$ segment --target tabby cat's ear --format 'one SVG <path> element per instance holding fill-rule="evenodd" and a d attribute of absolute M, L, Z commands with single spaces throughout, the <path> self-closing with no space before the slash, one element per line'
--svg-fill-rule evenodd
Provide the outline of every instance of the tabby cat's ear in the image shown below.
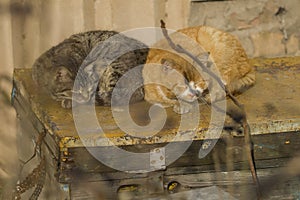
<path fill-rule="evenodd" d="M 162 57 L 161 62 L 163 69 L 164 72 L 167 72 L 173 69 L 173 68 L 175 61 L 171 59 L 167 58 L 163 58 Z"/>
<path fill-rule="evenodd" d="M 62 66 L 63 67 L 58 67 L 57 71 L 56 69 L 55 79 L 56 81 L 61 82 L 68 82 L 72 81 L 72 74 L 67 68 Z"/>

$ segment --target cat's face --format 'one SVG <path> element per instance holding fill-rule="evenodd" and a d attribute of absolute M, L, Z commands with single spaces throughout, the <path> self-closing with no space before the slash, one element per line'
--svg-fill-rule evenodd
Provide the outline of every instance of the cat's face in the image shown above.
<path fill-rule="evenodd" d="M 74 78 L 72 74 L 66 67 L 61 66 L 55 69 L 51 72 L 49 73 L 54 73 L 54 76 L 51 76 L 52 78 L 50 82 L 49 89 L 51 90 L 50 92 L 54 98 L 55 99 L 57 100 L 70 99 L 72 98 L 72 94 L 71 89 L 73 86 L 73 80 Z"/>
<path fill-rule="evenodd" d="M 79 73 L 74 84 L 75 75 L 70 72 L 65 66 L 61 66 L 54 69 L 54 75 L 50 86 L 51 94 L 54 99 L 62 101 L 67 100 L 73 100 L 77 103 L 82 104 L 89 102 L 93 97 L 97 88 L 98 83 L 97 78 L 93 73 L 87 70 L 81 72 L 83 73 Z"/>
<path fill-rule="evenodd" d="M 177 65 L 174 60 L 170 59 L 163 58 L 161 61 L 162 68 L 161 73 L 161 80 L 165 80 L 163 83 L 166 87 L 170 89 L 177 97 L 178 98 L 187 102 L 192 102 L 198 99 L 199 94 L 201 93 L 194 87 L 194 83 L 192 81 L 190 82 L 187 80 L 184 74 Z"/>
<path fill-rule="evenodd" d="M 94 68 L 91 64 L 91 66 L 88 66 L 78 72 L 77 75 L 72 92 L 73 94 L 73 101 L 78 102 L 76 103 L 82 104 L 86 103 L 90 101 L 94 98 L 98 85 L 99 78 L 97 74 L 94 70 Z"/>

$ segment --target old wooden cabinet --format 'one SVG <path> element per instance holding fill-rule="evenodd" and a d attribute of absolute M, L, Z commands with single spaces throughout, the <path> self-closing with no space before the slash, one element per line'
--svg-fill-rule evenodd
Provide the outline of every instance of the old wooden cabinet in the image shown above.
<path fill-rule="evenodd" d="M 193 141 L 187 150 L 174 162 L 167 164 L 172 155 L 163 148 L 169 143 L 187 143 L 183 136 L 192 130 L 180 130 L 181 137 L 175 137 L 181 117 L 168 108 L 166 125 L 156 136 L 138 138 L 126 134 L 117 126 L 109 107 L 95 107 L 98 119 L 105 133 L 105 139 L 99 134 L 99 130 L 94 129 L 80 139 L 74 124 L 72 110 L 62 109 L 59 103 L 54 101 L 37 86 L 32 82 L 30 69 L 16 69 L 14 73 L 14 86 L 12 94 L 12 101 L 17 112 L 20 126 L 19 145 L 19 154 L 20 160 L 27 161 L 32 155 L 37 142 L 42 149 L 36 148 L 37 155 L 25 165 L 20 176 L 21 182 L 44 158 L 46 174 L 40 199 L 116 199 L 118 192 L 130 191 L 139 197 L 143 195 L 160 195 L 177 191 L 177 189 L 187 190 L 193 188 L 216 185 L 221 187 L 239 199 L 245 198 L 254 191 L 251 185 L 251 176 L 245 157 L 243 137 L 230 134 L 220 138 L 204 138 L 204 133 L 207 127 L 210 116 L 209 107 L 200 104 L 201 119 L 198 127 L 194 131 Z M 300 150 L 300 58 L 255 59 L 250 62 L 257 67 L 257 82 L 255 86 L 237 98 L 245 105 L 253 137 L 255 158 L 259 179 L 263 180 L 275 174 L 291 158 Z M 142 160 L 129 157 L 121 160 L 121 168 L 126 169 L 134 159 L 137 165 L 145 161 L 158 170 L 150 172 L 143 171 L 137 167 L 129 172 L 120 171 L 107 166 L 92 156 L 86 147 L 104 155 L 113 162 L 118 163 L 119 158 L 112 149 L 117 146 L 128 152 L 143 153 L 150 152 L 150 159 Z M 300 188 L 299 178 L 277 186 L 277 190 L 270 191 L 269 197 L 280 199 L 284 198 L 288 199 L 299 198 Z M 130 110 L 132 118 L 141 126 L 146 125 L 150 122 L 148 111 L 149 105 L 144 101 L 131 106 Z M 198 157 L 199 150 L 214 141 L 218 141 L 209 154 L 203 158 Z M 90 118 L 84 112 L 81 119 L 88 130 Z M 32 187 L 21 195 L 22 199 L 27 199 L 34 190 Z"/>

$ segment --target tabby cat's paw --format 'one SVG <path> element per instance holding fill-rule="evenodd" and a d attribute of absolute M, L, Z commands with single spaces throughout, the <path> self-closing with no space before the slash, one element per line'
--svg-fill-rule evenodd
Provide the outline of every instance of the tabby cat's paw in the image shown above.
<path fill-rule="evenodd" d="M 68 99 L 65 99 L 61 101 L 61 105 L 63 108 L 70 109 L 72 106 L 72 100 Z"/>

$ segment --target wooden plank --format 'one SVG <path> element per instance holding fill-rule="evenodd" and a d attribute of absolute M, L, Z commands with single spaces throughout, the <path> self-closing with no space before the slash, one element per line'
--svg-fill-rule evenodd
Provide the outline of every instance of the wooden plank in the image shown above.
<path fill-rule="evenodd" d="M 234 197 L 238 199 L 256 199 L 255 188 L 252 183 L 252 178 L 250 173 L 247 169 L 247 171 L 216 172 L 212 172 L 192 174 L 187 175 L 165 176 L 164 180 L 166 184 L 170 182 L 176 181 L 180 184 L 181 188 L 197 188 L 213 186 L 217 186 L 224 189 L 228 192 Z M 265 199 L 294 199 L 298 197 L 300 189 L 300 185 L 299 178 L 295 177 L 292 177 L 284 181 L 280 180 L 276 183 L 274 183 L 274 187 L 263 194 Z M 261 169 L 257 170 L 258 175 L 260 178 L 261 183 L 279 172 L 280 168 L 269 168 L 265 169 Z"/>
<path fill-rule="evenodd" d="M 60 179 L 59 182 L 70 183 L 70 177 L 74 177 L 77 178 L 79 172 L 81 174 L 79 177 L 87 181 L 93 182 L 106 181 L 120 180 L 129 179 L 138 179 L 147 178 L 149 175 L 149 173 L 129 173 L 111 170 L 112 171 L 102 171 L 102 172 L 94 170 L 95 171 L 86 171 L 86 169 L 78 167 L 77 169 L 73 169 L 73 171 L 69 170 L 68 172 L 69 178 L 67 182 L 66 179 Z M 229 171 L 226 163 L 222 163 L 218 170 L 215 163 L 212 164 L 200 165 L 195 166 L 193 165 L 188 166 L 170 167 L 169 166 L 166 170 L 162 170 L 164 176 L 170 176 L 186 175 L 206 173 L 223 172 Z M 280 158 L 278 159 L 258 160 L 256 163 L 258 169 L 267 169 L 284 167 L 286 163 L 291 159 L 289 158 Z M 234 162 L 233 167 L 231 171 L 241 171 L 250 172 L 248 169 L 247 162 Z M 65 175 L 67 172 L 65 170 Z"/>
<path fill-rule="evenodd" d="M 251 173 L 247 170 L 243 171 L 238 170 L 229 172 L 225 171 L 217 172 L 212 171 L 208 172 L 201 172 L 186 174 L 166 175 L 162 175 L 163 187 L 167 188 L 170 183 L 175 182 L 179 183 L 179 187 L 174 190 L 175 194 L 179 194 L 185 191 L 192 191 L 196 188 L 201 188 L 215 186 L 222 188 L 234 197 L 238 199 L 255 199 L 255 189 L 252 183 Z M 89 199 L 106 196 L 106 199 L 116 199 L 118 190 L 124 186 L 128 188 L 131 186 L 136 188 L 137 190 L 131 192 L 131 196 L 142 199 L 153 197 L 149 189 L 151 186 L 147 180 L 151 175 L 144 177 L 135 177 L 124 179 L 113 179 L 109 181 L 95 181 L 91 179 L 80 179 L 82 182 L 74 182 L 71 187 L 72 193 L 71 192 L 72 199 Z M 298 177 L 290 178 L 284 181 L 278 180 L 273 189 L 264 194 L 267 199 L 293 199 L 298 197 L 300 183 Z M 266 169 L 258 169 L 258 175 L 262 181 L 266 180 L 278 172 L 281 168 L 270 168 Z M 162 194 L 156 194 L 154 198 L 167 198 Z M 167 193 L 167 197 L 171 198 L 177 196 Z M 107 190 L 103 190 L 103 188 L 107 188 Z"/>
<path fill-rule="evenodd" d="M 198 153 L 201 147 L 201 141 L 195 141 L 183 155 L 178 160 L 167 167 L 165 174 L 186 174 L 198 170 L 198 172 L 212 170 L 244 170 L 249 169 L 243 146 L 244 142 L 242 137 L 232 138 L 232 144 L 227 144 L 224 140 L 220 139 L 212 151 L 204 158 L 198 158 Z M 289 133 L 285 133 L 261 135 L 259 136 L 255 135 L 253 138 L 254 144 L 254 154 L 256 161 L 256 165 L 258 169 L 279 167 L 284 165 L 287 159 L 293 157 L 296 153 L 300 151 L 300 137 L 299 132 L 291 132 Z M 86 173 L 91 173 L 91 179 L 95 181 L 104 180 L 106 179 L 101 176 L 96 173 L 103 173 L 107 174 L 106 178 L 111 176 L 111 180 L 117 176 L 122 177 L 130 177 L 131 175 L 120 175 L 113 176 L 112 173 L 118 174 L 116 170 L 106 166 L 95 158 L 84 148 L 72 148 L 68 150 L 69 154 L 61 164 L 64 169 L 60 171 L 60 182 L 67 182 L 70 180 L 72 170 L 76 169 L 80 169 Z M 156 145 L 149 145 L 147 146 L 141 146 L 137 147 L 133 146 L 127 146 L 123 147 L 125 151 L 136 152 L 141 149 L 145 152 L 149 149 L 159 147 Z M 110 151 L 108 147 L 99 147 L 99 152 L 105 153 Z M 117 155 L 106 154 L 112 161 L 118 159 Z M 146 162 L 140 160 L 136 162 Z M 124 167 L 126 167 L 126 163 L 123 163 Z M 216 163 L 220 165 L 218 169 Z M 128 158 L 127 160 L 131 159 L 134 160 L 134 158 Z"/>

